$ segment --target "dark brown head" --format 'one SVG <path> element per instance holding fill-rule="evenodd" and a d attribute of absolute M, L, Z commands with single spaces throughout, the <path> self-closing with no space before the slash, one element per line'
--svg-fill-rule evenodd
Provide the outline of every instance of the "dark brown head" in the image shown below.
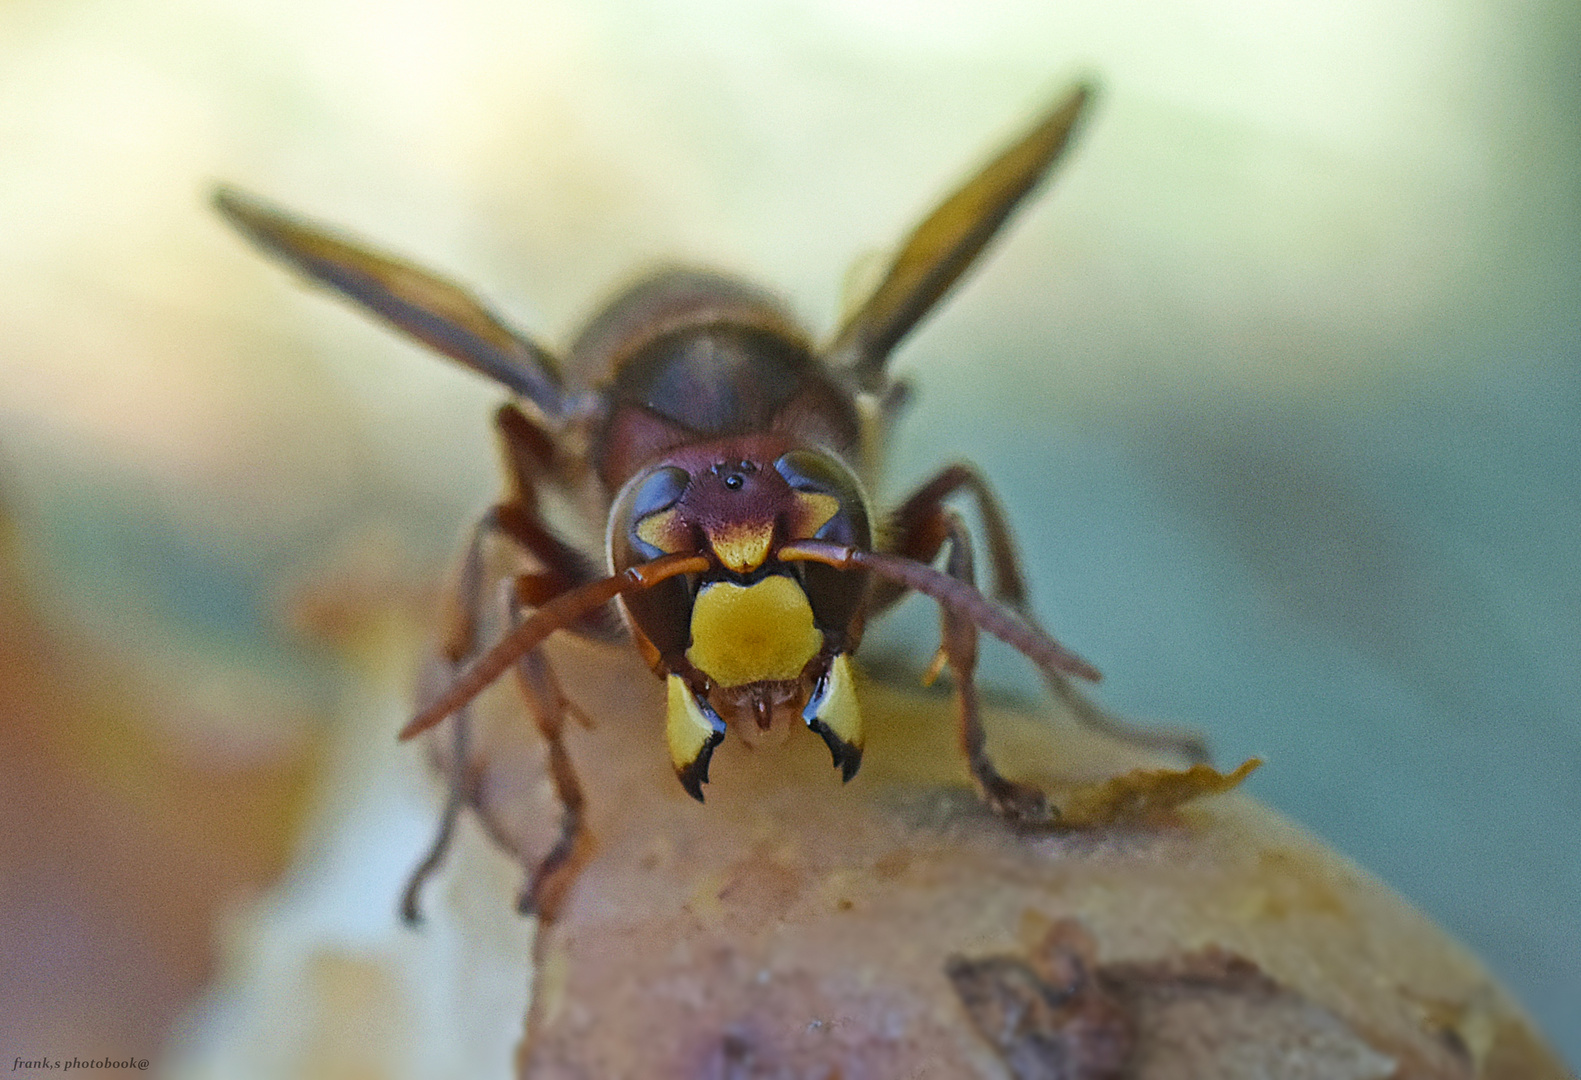
<path fill-rule="evenodd" d="M 634 476 L 617 496 L 610 518 L 607 544 L 613 573 L 669 555 L 697 554 L 708 558 L 708 570 L 670 579 L 649 590 L 623 596 L 629 622 L 650 664 L 671 683 L 670 743 L 677 770 L 693 795 L 706 777 L 707 757 L 728 723 L 751 735 L 805 720 L 829 741 L 838 765 L 852 775 L 860 756 L 861 726 L 849 688 L 849 656 L 860 640 L 866 577 L 805 561 L 781 561 L 776 554 L 787 543 L 816 539 L 865 549 L 871 546 L 870 510 L 855 474 L 831 452 L 797 445 L 778 435 L 747 435 L 677 448 Z"/>

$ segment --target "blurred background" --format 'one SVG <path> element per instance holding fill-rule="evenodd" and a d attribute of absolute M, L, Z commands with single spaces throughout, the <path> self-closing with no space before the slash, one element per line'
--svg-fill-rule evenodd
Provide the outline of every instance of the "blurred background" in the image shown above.
<path fill-rule="evenodd" d="M 1098 76 L 1104 93 L 1057 183 L 896 358 L 919 392 L 892 457 L 892 498 L 952 458 L 972 458 L 999 487 L 1021 539 L 1037 605 L 1054 632 L 1107 672 L 1100 697 L 1122 713 L 1205 730 L 1222 762 L 1265 756 L 1250 789 L 1392 884 L 1482 955 L 1575 1065 L 1581 1062 L 1581 570 L 1581 8 L 1564 0 L 1288 0 L 783 2 L 212 0 L 0 0 L 0 937 L 9 974 L 0 990 L 0 1047 L 26 1054 L 156 1056 L 211 971 L 220 928 L 282 869 L 297 844 L 330 714 L 346 708 L 334 604 L 428 595 L 464 527 L 496 490 L 490 386 L 299 286 L 232 236 L 205 206 L 208 185 L 222 178 L 351 229 L 470 285 L 539 340 L 561 347 L 614 286 L 654 260 L 677 257 L 731 269 L 780 289 L 816 333 L 832 329 L 848 269 L 891 245 L 937 197 L 1078 74 Z M 934 614 L 912 604 L 872 639 L 876 651 L 931 652 Z M 989 673 L 1008 690 L 1036 691 L 1015 657 L 992 654 Z"/>

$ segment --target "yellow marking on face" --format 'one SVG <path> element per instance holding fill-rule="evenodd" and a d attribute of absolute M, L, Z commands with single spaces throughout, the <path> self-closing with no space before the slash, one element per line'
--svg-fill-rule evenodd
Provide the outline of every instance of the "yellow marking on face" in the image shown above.
<path fill-rule="evenodd" d="M 690 689 L 679 676 L 672 674 L 667 677 L 667 702 L 666 735 L 672 761 L 677 771 L 682 771 L 693 765 L 717 732 L 711 719 L 703 713 Z"/>
<path fill-rule="evenodd" d="M 815 718 L 823 722 L 836 737 L 860 750 L 864 743 L 865 733 L 856 692 L 856 681 L 849 654 L 839 653 L 833 659 L 829 669 L 827 690 Z"/>
<path fill-rule="evenodd" d="M 810 539 L 840 511 L 840 504 L 837 498 L 828 494 L 812 492 L 796 492 L 794 498 L 798 513 L 798 519 L 792 531 L 792 539 Z"/>
<path fill-rule="evenodd" d="M 667 554 L 676 554 L 685 549 L 684 537 L 680 528 L 680 511 L 676 508 L 672 508 L 648 515 L 638 522 L 635 530 L 637 537 L 645 543 Z"/>
<path fill-rule="evenodd" d="M 709 539 L 715 554 L 726 567 L 737 573 L 748 573 L 760 567 L 768 556 L 772 543 L 774 526 L 772 522 L 729 525 L 709 533 Z"/>
<path fill-rule="evenodd" d="M 732 687 L 760 681 L 794 680 L 823 645 L 823 633 L 814 626 L 812 612 L 804 591 L 789 577 L 771 576 L 747 587 L 728 582 L 715 582 L 702 589 L 694 604 L 691 624 L 692 642 L 686 657 L 718 685 Z"/>

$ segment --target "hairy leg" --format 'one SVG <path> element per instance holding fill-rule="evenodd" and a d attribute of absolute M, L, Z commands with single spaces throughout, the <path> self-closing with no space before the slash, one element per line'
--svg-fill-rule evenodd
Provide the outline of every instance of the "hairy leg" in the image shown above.
<path fill-rule="evenodd" d="M 477 805 L 478 771 L 471 754 L 471 710 L 465 707 L 450 718 L 451 734 L 447 798 L 436 833 L 427 850 L 409 876 L 403 892 L 400 909 L 403 920 L 411 926 L 421 923 L 420 895 L 423 887 L 442 865 L 452 841 L 462 808 Z M 483 551 L 488 539 L 499 531 L 500 506 L 491 507 L 473 527 L 451 594 L 450 622 L 437 664 L 444 684 L 452 680 L 476 651 L 483 593 Z"/>
<path fill-rule="evenodd" d="M 549 774 L 562 810 L 558 837 L 548 852 L 529 869 L 528 879 L 518 901 L 518 910 L 525 915 L 535 915 L 545 922 L 553 921 L 582 861 L 589 849 L 584 819 L 585 796 L 564 740 L 566 717 L 578 717 L 587 722 L 565 696 L 549 662 L 540 647 L 525 655 L 516 665 L 517 678 L 547 750 Z M 520 622 L 520 607 L 513 622 Z"/>
<path fill-rule="evenodd" d="M 910 495 L 890 517 L 891 540 L 889 551 L 931 564 L 947 540 L 946 516 L 939 513 L 946 500 L 961 492 L 972 496 L 987 542 L 994 598 L 1012 608 L 1030 624 L 1043 629 L 1028 602 L 1027 589 L 1007 517 L 984 477 L 972 466 L 960 462 L 944 468 Z M 1168 727 L 1156 728 L 1133 724 L 1108 712 L 1083 695 L 1066 677 L 1045 672 L 1045 680 L 1054 696 L 1069 707 L 1080 723 L 1121 741 L 1176 754 L 1191 762 L 1206 762 L 1211 758 L 1204 738 L 1196 732 Z M 880 582 L 874 593 L 874 613 L 894 604 L 905 592 L 900 586 Z"/>
<path fill-rule="evenodd" d="M 1055 822 L 1058 815 L 1038 788 L 1006 779 L 995 767 L 986 750 L 986 735 L 981 721 L 975 677 L 978 632 L 975 625 L 946 606 L 941 606 L 942 648 L 954 680 L 960 743 L 970 768 L 986 802 L 997 815 L 1020 828 L 1047 827 Z M 937 513 L 948 544 L 946 574 L 976 588 L 970 534 L 959 514 L 941 509 Z"/>
<path fill-rule="evenodd" d="M 514 623 L 521 603 L 537 605 L 596 576 L 596 567 L 579 551 L 564 542 L 540 519 L 535 484 L 552 477 L 553 444 L 548 434 L 513 405 L 505 405 L 496 416 L 511 498 L 488 509 L 472 529 L 451 593 L 449 623 L 441 647 L 445 683 L 453 680 L 484 647 L 478 639 L 487 596 L 485 558 L 490 541 L 501 537 L 531 556 L 543 569 L 512 583 L 506 621 Z M 505 835 L 489 822 L 479 799 L 479 765 L 472 760 L 472 719 L 467 708 L 452 716 L 448 795 L 433 842 L 410 876 L 402 895 L 401 915 L 410 925 L 420 921 L 420 890 L 444 862 L 462 809 L 470 805 L 497 837 Z M 522 687 L 540 731 L 550 731 L 550 766 L 563 802 L 567 791 L 574 791 L 578 804 L 575 816 L 580 819 L 580 791 L 573 785 L 562 785 L 558 779 L 564 752 L 559 740 L 558 723 L 545 725 L 545 709 L 564 713 L 568 705 L 541 657 L 523 660 Z M 597 616 L 583 621 L 575 630 L 597 637 L 606 637 L 613 623 Z"/>
<path fill-rule="evenodd" d="M 422 921 L 420 891 L 442 864 L 452 842 L 455 828 L 464 807 L 477 804 L 477 771 L 470 758 L 471 719 L 469 710 L 463 709 L 451 718 L 451 752 L 446 800 L 435 835 L 426 852 L 409 875 L 401 896 L 400 909 L 401 918 L 408 926 L 418 926 Z"/>

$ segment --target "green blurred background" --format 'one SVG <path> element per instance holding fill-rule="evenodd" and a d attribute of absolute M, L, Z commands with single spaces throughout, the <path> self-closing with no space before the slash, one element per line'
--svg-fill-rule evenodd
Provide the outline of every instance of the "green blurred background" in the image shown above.
<path fill-rule="evenodd" d="M 280 866 L 316 730 L 341 685 L 335 660 L 288 626 L 291 596 L 368 561 L 421 594 L 496 484 L 488 386 L 300 287 L 230 236 L 204 205 L 208 184 L 224 178 L 377 239 L 473 286 L 538 338 L 561 345 L 615 284 L 656 259 L 678 257 L 735 270 L 780 289 L 818 333 L 832 327 L 848 267 L 893 243 L 932 200 L 1075 75 L 1096 74 L 1105 92 L 1059 181 L 896 360 L 920 391 L 894 450 L 891 496 L 957 456 L 978 461 L 1008 502 L 1046 621 L 1108 674 L 1101 696 L 1124 713 L 1204 729 L 1224 762 L 1265 755 L 1252 789 L 1396 886 L 1487 959 L 1573 1063 L 1581 1063 L 1581 568 L 1581 7 L 1563 0 L 1026 2 L 404 2 L 314 0 L 2 0 L 0 10 L 0 503 L 12 519 L 19 574 L 3 630 L 17 695 L 7 699 L 0 922 L 16 969 L 57 973 L 44 984 L 7 980 L 0 1044 L 43 1053 L 148 1053 L 207 969 L 208 922 Z M 927 654 L 933 616 L 913 604 L 873 644 Z M 1006 687 L 1035 690 L 1015 658 L 995 654 L 989 670 Z M 144 937 L 114 930 L 138 875 Z M 100 859 L 147 855 L 115 872 Z"/>

